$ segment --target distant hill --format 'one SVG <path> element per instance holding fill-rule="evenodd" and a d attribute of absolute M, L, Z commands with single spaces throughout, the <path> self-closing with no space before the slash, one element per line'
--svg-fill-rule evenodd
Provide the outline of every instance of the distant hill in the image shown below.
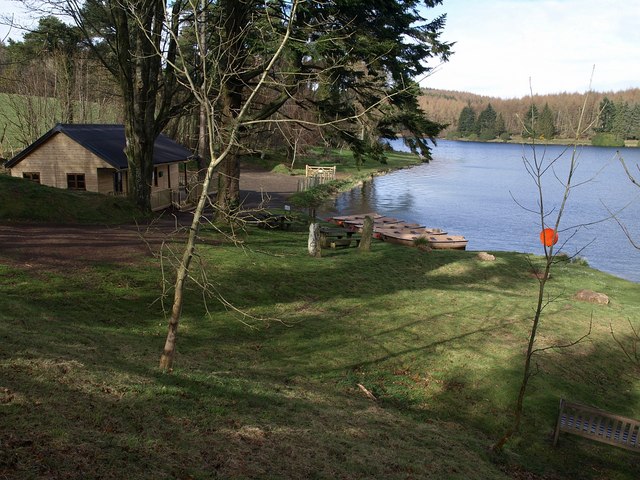
<path fill-rule="evenodd" d="M 546 103 L 555 114 L 558 137 L 570 138 L 574 136 L 574 131 L 580 111 L 585 99 L 585 95 L 577 93 L 562 93 L 510 99 L 477 95 L 473 93 L 433 89 L 423 89 L 422 94 L 419 100 L 421 106 L 430 119 L 449 125 L 445 133 L 457 129 L 460 113 L 466 105 L 470 105 L 474 110 L 478 114 L 490 104 L 497 113 L 502 114 L 507 130 L 512 133 L 520 133 L 522 129 L 522 119 L 532 102 L 541 110 Z M 597 119 L 601 101 L 606 97 L 616 104 L 626 104 L 633 105 L 640 104 L 640 88 L 615 92 L 594 92 L 590 94 L 587 106 L 587 121 L 591 122 Z"/>

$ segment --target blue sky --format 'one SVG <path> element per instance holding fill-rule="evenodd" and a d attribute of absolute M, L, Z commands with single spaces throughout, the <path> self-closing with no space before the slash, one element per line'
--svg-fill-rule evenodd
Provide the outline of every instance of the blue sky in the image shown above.
<path fill-rule="evenodd" d="M 583 92 L 588 89 L 593 67 L 595 65 L 592 88 L 598 91 L 612 91 L 640 87 L 640 0 L 444 0 L 442 6 L 426 10 L 427 19 L 443 13 L 447 13 L 447 22 L 442 39 L 456 42 L 454 53 L 448 63 L 438 66 L 432 75 L 420 82 L 427 87 L 471 92 L 477 94 L 507 98 L 528 96 L 531 90 L 536 94 L 567 92 Z M 0 14 L 5 17 L 15 12 L 20 19 L 20 3 L 10 0 L 0 0 Z M 7 29 L 0 24 L 0 39 L 5 36 Z"/>
<path fill-rule="evenodd" d="M 447 41 L 455 41 L 454 54 L 448 63 L 439 66 L 431 76 L 420 83 L 427 87 L 463 91 L 506 98 L 528 96 L 531 90 L 536 94 L 567 92 L 583 92 L 588 89 L 593 67 L 595 65 L 592 88 L 598 92 L 640 87 L 640 0 L 444 0 L 443 6 L 425 11 L 429 18 L 441 13 L 447 13 L 447 23 L 442 38 Z"/>

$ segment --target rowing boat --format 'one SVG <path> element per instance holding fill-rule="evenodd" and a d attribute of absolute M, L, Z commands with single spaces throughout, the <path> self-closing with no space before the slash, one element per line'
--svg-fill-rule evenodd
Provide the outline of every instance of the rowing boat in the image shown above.
<path fill-rule="evenodd" d="M 428 236 L 427 239 L 429 246 L 433 249 L 448 249 L 465 250 L 468 243 L 468 241 L 464 236 L 458 235 L 437 235 L 435 236 Z"/>

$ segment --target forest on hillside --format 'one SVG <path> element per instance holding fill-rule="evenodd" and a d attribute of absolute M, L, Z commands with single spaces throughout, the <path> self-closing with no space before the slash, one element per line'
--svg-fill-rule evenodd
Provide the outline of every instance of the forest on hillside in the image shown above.
<path fill-rule="evenodd" d="M 139 123 L 128 131 L 148 130 L 156 135 L 161 131 L 193 150 L 202 149 L 205 103 L 214 124 L 206 128 L 220 132 L 228 130 L 247 99 L 252 98 L 246 125 L 241 128 L 240 151 L 282 150 L 289 158 L 306 145 L 345 146 L 352 150 L 356 162 L 369 158 L 384 161 L 384 154 L 378 138 L 394 138 L 398 132 L 413 136 L 412 149 L 428 158 L 429 148 L 424 138 L 437 136 L 442 127 L 424 116 L 417 105 L 419 86 L 411 79 L 430 70 L 426 63 L 431 56 L 446 61 L 450 46 L 436 38 L 444 27 L 444 15 L 428 19 L 415 8 L 416 2 L 389 2 L 374 8 L 362 0 L 343 5 L 336 2 L 306 4 L 302 2 L 206 2 L 204 7 L 185 3 L 176 4 L 171 12 L 158 8 L 156 20 L 149 20 L 159 31 L 136 33 L 148 9 L 137 13 L 135 2 L 78 3 L 66 1 L 52 4 L 49 16 L 44 12 L 37 25 L 20 39 L 0 44 L 0 157 L 9 158 L 58 123 Z M 271 57 L 276 58 L 280 40 L 284 51 L 263 81 L 259 78 Z M 156 108 L 137 107 L 131 102 L 135 93 L 140 98 Z M 148 120 L 130 113 L 133 109 L 152 112 Z M 138 77 L 149 83 L 136 92 Z M 200 97 L 198 90 L 207 88 L 206 97 Z M 283 41 L 288 28 L 291 40 Z M 130 144 L 149 142 L 137 139 Z"/>
<path fill-rule="evenodd" d="M 280 149 L 290 158 L 307 145 L 322 143 L 328 146 L 350 145 L 376 159 L 381 159 L 380 153 L 364 147 L 362 139 L 408 131 L 400 125 L 402 121 L 429 135 L 477 140 L 509 139 L 534 136 L 538 138 L 573 138 L 585 96 L 576 92 L 507 99 L 475 95 L 471 93 L 422 88 L 416 98 L 424 114 L 421 118 L 366 109 L 363 101 L 350 94 L 334 98 L 322 89 L 296 87 L 295 95 L 288 94 L 292 101 L 283 104 L 272 118 L 273 122 L 249 130 L 242 147 L 247 150 Z M 53 16 L 44 16 L 35 29 L 24 35 L 23 40 L 0 43 L 0 158 L 9 158 L 58 123 L 123 123 L 125 107 L 121 88 L 110 67 L 92 50 L 78 28 L 64 23 Z M 607 144 L 624 144 L 625 140 L 640 140 L 640 88 L 617 92 L 594 92 L 589 95 L 586 110 L 586 137 Z M 186 99 L 184 89 L 173 97 L 182 103 L 162 128 L 164 132 L 193 150 L 198 148 L 200 113 L 196 102 Z M 346 128 L 320 128 L 312 125 L 319 115 L 348 116 L 360 111 L 368 112 Z M 372 95 L 378 79 L 372 75 L 365 91 L 369 103 L 380 100 Z M 273 103 L 273 93 L 265 92 L 256 103 L 257 107 Z M 535 133 L 530 127 L 532 116 L 537 125 Z M 356 78 L 359 73 L 356 67 L 350 74 Z M 324 104 L 319 103 L 319 95 L 325 95 Z M 301 123 L 279 120 L 298 119 Z M 446 125 L 440 132 L 439 124 Z"/>
<path fill-rule="evenodd" d="M 583 124 L 587 127 L 582 137 L 596 140 L 604 138 L 610 142 L 624 143 L 624 140 L 638 140 L 640 136 L 640 88 L 616 92 L 590 92 L 588 96 L 580 93 L 563 93 L 506 99 L 476 95 L 471 93 L 430 89 L 423 89 L 420 98 L 420 105 L 430 118 L 448 126 L 442 133 L 450 138 L 467 138 L 475 140 L 485 140 L 530 137 L 534 134 L 538 138 L 574 138 L 580 113 L 586 100 L 585 118 Z M 535 118 L 536 132 L 531 132 L 531 117 Z"/>

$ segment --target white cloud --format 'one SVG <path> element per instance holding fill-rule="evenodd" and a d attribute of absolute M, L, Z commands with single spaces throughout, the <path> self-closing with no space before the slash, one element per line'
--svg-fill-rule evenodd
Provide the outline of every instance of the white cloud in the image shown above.
<path fill-rule="evenodd" d="M 534 93 L 552 93 L 566 91 L 584 91 L 588 88 L 593 65 L 597 66 L 592 87 L 597 90 L 610 90 L 640 86 L 640 65 L 635 61 L 640 49 L 640 2 L 630 2 L 621 7 L 616 1 L 574 0 L 498 0 L 481 2 L 466 0 L 445 0 L 444 5 L 436 10 L 426 12 L 429 16 L 435 13 L 447 13 L 447 23 L 443 36 L 446 41 L 457 41 L 451 60 L 423 83 L 427 87 L 467 91 L 491 96 L 518 97 L 528 95 L 530 77 Z"/>

